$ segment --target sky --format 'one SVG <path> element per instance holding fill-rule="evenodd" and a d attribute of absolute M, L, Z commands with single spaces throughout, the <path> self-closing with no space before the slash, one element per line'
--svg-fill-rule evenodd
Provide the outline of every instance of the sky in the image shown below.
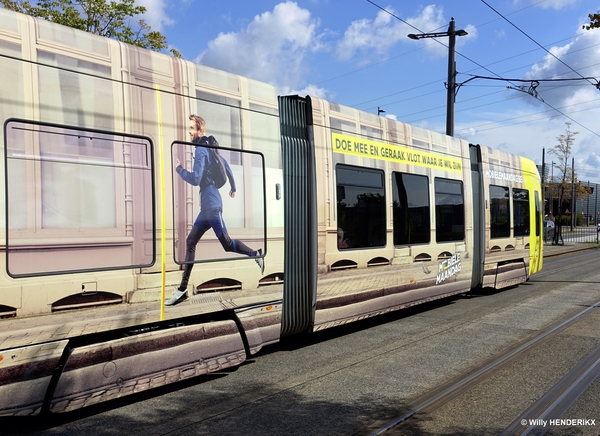
<path fill-rule="evenodd" d="M 558 162 L 557 157 L 547 153 L 558 143 L 557 138 L 569 128 L 575 135 L 573 155 L 579 180 L 600 182 L 600 89 L 595 86 L 600 78 L 600 29 L 585 31 L 581 26 L 589 21 L 588 14 L 600 11 L 600 0 L 439 0 L 435 2 L 400 0 L 298 0 L 294 1 L 234 0 L 218 2 L 195 0 L 136 0 L 149 9 L 144 17 L 151 26 L 165 35 L 170 45 L 179 50 L 185 59 L 274 84 L 280 94 L 309 94 L 373 113 L 383 110 L 385 116 L 442 133 L 446 132 L 446 111 L 449 49 L 447 37 L 414 40 L 407 37 L 409 33 L 447 32 L 450 19 L 455 19 L 457 30 L 465 30 L 468 35 L 456 37 L 456 64 L 458 89 L 455 106 L 455 137 L 526 156 L 541 165 L 543 147 L 546 151 L 546 163 Z M 518 80 L 577 79 L 541 83 L 529 94 L 529 84 Z"/>

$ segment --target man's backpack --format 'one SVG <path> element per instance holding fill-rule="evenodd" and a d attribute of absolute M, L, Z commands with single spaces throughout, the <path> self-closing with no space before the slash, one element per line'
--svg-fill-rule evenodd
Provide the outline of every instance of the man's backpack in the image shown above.
<path fill-rule="evenodd" d="M 208 148 L 209 154 L 209 172 L 210 176 L 213 181 L 215 186 L 219 189 L 224 186 L 227 181 L 227 175 L 224 158 L 219 154 L 218 149 L 212 147 L 218 147 L 218 141 L 212 136 L 208 136 L 208 145 L 212 146 Z"/>

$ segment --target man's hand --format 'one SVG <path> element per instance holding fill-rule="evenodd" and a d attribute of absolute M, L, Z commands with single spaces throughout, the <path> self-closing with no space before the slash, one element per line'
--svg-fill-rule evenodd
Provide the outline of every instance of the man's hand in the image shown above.
<path fill-rule="evenodd" d="M 232 198 L 236 197 L 235 196 L 235 191 L 231 190 L 230 191 L 229 196 Z"/>

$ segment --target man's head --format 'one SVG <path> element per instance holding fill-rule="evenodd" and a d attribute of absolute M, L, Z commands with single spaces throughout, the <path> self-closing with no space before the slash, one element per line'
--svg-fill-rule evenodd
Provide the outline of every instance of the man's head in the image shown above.
<path fill-rule="evenodd" d="M 189 132 L 191 141 L 202 138 L 205 134 L 206 123 L 205 123 L 204 119 L 199 116 L 195 115 L 190 115 L 189 118 L 190 121 L 189 126 Z"/>

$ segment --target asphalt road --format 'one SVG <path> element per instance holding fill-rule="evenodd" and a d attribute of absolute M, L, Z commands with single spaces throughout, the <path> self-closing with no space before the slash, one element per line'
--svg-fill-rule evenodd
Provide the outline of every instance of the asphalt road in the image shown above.
<path fill-rule="evenodd" d="M 525 284 L 499 292 L 480 292 L 428 304 L 380 317 L 329 330 L 264 349 L 259 355 L 235 370 L 180 383 L 67 414 L 36 418 L 0 418 L 0 434 L 84 435 L 88 436 L 114 434 L 145 435 L 340 435 L 367 434 L 381 424 L 407 411 L 416 398 L 457 377 L 562 318 L 600 300 L 600 251 L 585 251 L 546 259 L 543 272 Z M 525 357 L 415 425 L 411 431 L 415 434 L 469 435 L 498 434 L 551 387 L 592 349 L 600 346 L 600 308 L 592 315 L 534 350 Z M 548 434 L 600 434 L 600 376 L 572 406 L 566 414 L 571 418 L 596 419 L 596 426 L 554 426 Z"/>

